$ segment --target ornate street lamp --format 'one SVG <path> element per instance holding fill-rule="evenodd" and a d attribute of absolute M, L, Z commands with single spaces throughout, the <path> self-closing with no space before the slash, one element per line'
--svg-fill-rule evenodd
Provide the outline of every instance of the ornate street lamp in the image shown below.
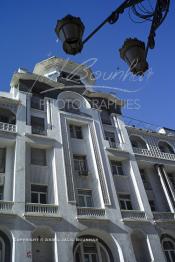
<path fill-rule="evenodd" d="M 148 64 L 146 60 L 145 53 L 145 43 L 135 38 L 134 39 L 128 38 L 124 43 L 123 47 L 120 49 L 119 50 L 121 58 L 129 65 L 130 69 L 130 70 L 133 74 L 142 75 L 148 68 Z"/>
<path fill-rule="evenodd" d="M 150 1 L 147 7 L 142 5 L 149 0 L 126 0 L 109 16 L 91 33 L 83 41 L 84 26 L 80 18 L 68 15 L 61 20 L 58 20 L 56 26 L 55 31 L 58 37 L 62 41 L 64 51 L 69 54 L 75 55 L 81 52 L 85 43 L 95 35 L 104 25 L 108 23 L 113 24 L 118 20 L 120 15 L 128 8 L 131 13 L 131 10 L 133 14 L 143 21 L 151 21 L 151 26 L 146 47 L 145 48 L 145 43 L 135 38 L 133 39 L 130 38 L 125 41 L 123 47 L 119 50 L 121 58 L 129 65 L 130 69 L 133 74 L 142 75 L 148 68 L 148 64 L 146 60 L 149 49 L 153 49 L 155 45 L 155 33 L 159 26 L 162 24 L 168 13 L 170 4 L 170 0 L 157 0 L 152 2 L 156 3 L 154 10 L 153 8 L 149 9 L 148 6 L 150 7 Z"/>
<path fill-rule="evenodd" d="M 81 51 L 83 47 L 82 38 L 84 31 L 84 26 L 80 18 L 71 16 L 72 15 L 68 15 L 61 20 L 58 20 L 57 23 L 55 30 L 56 33 L 58 37 L 62 42 L 64 51 L 69 54 L 74 55 L 80 52 L 82 52 Z"/>

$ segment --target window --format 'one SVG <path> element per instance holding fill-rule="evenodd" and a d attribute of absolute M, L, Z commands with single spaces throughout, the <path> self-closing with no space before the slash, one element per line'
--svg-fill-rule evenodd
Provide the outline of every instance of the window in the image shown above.
<path fill-rule="evenodd" d="M 4 187 L 2 186 L 0 186 L 0 200 L 3 200 L 4 191 Z"/>
<path fill-rule="evenodd" d="M 5 173 L 5 169 L 6 155 L 6 149 L 4 148 L 0 148 L 0 173 Z"/>
<path fill-rule="evenodd" d="M 149 202 L 151 209 L 153 212 L 156 211 L 155 202 L 153 200 L 149 200 Z"/>
<path fill-rule="evenodd" d="M 114 260 L 111 251 L 105 243 L 96 237 L 88 235 L 87 237 L 86 235 L 84 236 L 79 237 L 80 241 L 76 241 L 76 243 L 74 243 L 74 262 L 78 262 L 82 261 L 87 262 L 114 262 Z M 117 256 L 118 258 L 118 254 L 114 254 Z"/>
<path fill-rule="evenodd" d="M 5 244 L 4 240 L 0 237 L 0 262 L 4 262 L 5 260 Z"/>
<path fill-rule="evenodd" d="M 74 170 L 79 172 L 79 174 L 88 174 L 88 170 L 86 156 L 77 155 L 73 155 L 74 165 Z"/>
<path fill-rule="evenodd" d="M 152 190 L 152 188 L 150 182 L 148 181 L 148 177 L 146 176 L 145 171 L 144 169 L 140 169 L 140 171 L 141 177 L 146 191 L 147 190 Z"/>
<path fill-rule="evenodd" d="M 130 196 L 131 195 L 125 194 L 119 194 L 119 196 L 120 206 L 122 210 L 133 210 L 131 201 Z"/>
<path fill-rule="evenodd" d="M 146 144 L 145 141 L 138 136 L 133 136 L 133 134 L 130 138 L 132 146 L 132 147 L 137 148 L 144 149 L 148 149 Z"/>
<path fill-rule="evenodd" d="M 175 246 L 173 242 L 167 239 L 166 241 L 163 241 L 163 248 L 167 262 L 174 262 L 175 260 Z"/>
<path fill-rule="evenodd" d="M 70 132 L 71 138 L 83 139 L 81 138 L 83 138 L 82 131 L 82 127 L 80 126 L 70 125 Z"/>
<path fill-rule="evenodd" d="M 175 175 L 171 173 L 168 173 L 169 180 L 170 180 L 172 185 L 175 191 Z"/>
<path fill-rule="evenodd" d="M 115 134 L 113 132 L 109 132 L 105 131 L 105 136 L 106 140 L 108 140 L 110 147 L 114 147 L 115 149 L 116 145 Z"/>
<path fill-rule="evenodd" d="M 32 115 L 31 119 L 32 133 L 35 134 L 45 135 L 46 134 L 45 127 L 45 123 L 44 118 L 34 117 Z"/>
<path fill-rule="evenodd" d="M 39 185 L 31 185 L 31 203 L 34 203 L 47 204 L 47 186 Z"/>
<path fill-rule="evenodd" d="M 45 166 L 47 165 L 46 156 L 46 150 L 44 149 L 31 148 L 31 164 L 36 165 Z"/>
<path fill-rule="evenodd" d="M 160 141 L 158 145 L 159 148 L 162 153 L 167 153 L 174 154 L 174 149 L 167 143 L 163 141 Z"/>
<path fill-rule="evenodd" d="M 78 190 L 78 206 L 81 207 L 93 207 L 94 205 L 93 206 L 92 192 L 91 190 L 87 190 L 81 189 L 82 190 Z"/>
<path fill-rule="evenodd" d="M 104 110 L 101 112 L 101 120 L 103 124 L 112 125 L 111 117 L 109 112 Z"/>
<path fill-rule="evenodd" d="M 31 108 L 37 109 L 40 110 L 44 110 L 44 99 L 43 99 L 38 96 L 32 96 L 31 99 Z"/>
<path fill-rule="evenodd" d="M 111 161 L 111 167 L 113 176 L 114 175 L 124 175 L 123 171 L 122 162 L 116 161 Z"/>

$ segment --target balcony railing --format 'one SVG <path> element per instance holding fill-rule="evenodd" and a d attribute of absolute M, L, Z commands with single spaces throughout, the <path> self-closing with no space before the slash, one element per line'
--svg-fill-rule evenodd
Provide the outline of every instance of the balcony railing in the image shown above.
<path fill-rule="evenodd" d="M 167 153 L 160 152 L 156 151 L 156 152 L 151 150 L 139 148 L 133 147 L 133 150 L 135 154 L 143 155 L 146 156 L 151 157 L 160 158 L 168 160 L 175 160 L 175 154 Z"/>
<path fill-rule="evenodd" d="M 36 127 L 32 126 L 32 134 L 43 135 L 45 136 L 47 133 L 45 129 L 43 128 Z"/>
<path fill-rule="evenodd" d="M 15 133 L 16 131 L 16 125 L 11 124 L 7 123 L 0 122 L 0 130 L 2 131 Z"/>
<path fill-rule="evenodd" d="M 77 207 L 77 216 L 81 218 L 82 217 L 94 217 L 96 218 L 101 217 L 105 217 L 106 214 L 105 209 L 90 207 Z"/>
<path fill-rule="evenodd" d="M 0 213 L 12 213 L 12 210 L 14 203 L 10 201 L 4 201 L 0 200 Z"/>
<path fill-rule="evenodd" d="M 27 203 L 25 206 L 25 211 L 27 214 L 40 215 L 47 215 L 52 216 L 53 214 L 53 216 L 58 214 L 58 206 L 51 204 L 39 204 L 31 203 Z"/>
<path fill-rule="evenodd" d="M 146 221 L 146 215 L 144 211 L 134 210 L 122 210 L 121 212 L 123 220 L 134 221 Z"/>
<path fill-rule="evenodd" d="M 153 212 L 153 216 L 156 221 L 161 220 L 175 220 L 175 214 L 170 212 Z"/>

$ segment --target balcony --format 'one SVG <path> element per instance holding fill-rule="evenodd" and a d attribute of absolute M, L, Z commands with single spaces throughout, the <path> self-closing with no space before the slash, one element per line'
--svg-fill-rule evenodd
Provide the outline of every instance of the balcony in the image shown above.
<path fill-rule="evenodd" d="M 32 126 L 32 134 L 43 135 L 41 136 L 46 136 L 47 134 L 46 130 L 42 128 Z"/>
<path fill-rule="evenodd" d="M 103 220 L 107 220 L 106 215 L 105 209 L 90 207 L 77 207 L 77 218 L 81 220 L 81 219 L 84 220 L 88 219 Z"/>
<path fill-rule="evenodd" d="M 11 124 L 7 123 L 0 122 L 0 131 L 8 132 L 15 133 L 16 133 L 16 125 Z"/>
<path fill-rule="evenodd" d="M 175 214 L 170 212 L 153 212 L 153 216 L 155 221 L 158 222 L 164 222 L 168 221 L 168 222 L 170 221 L 175 222 Z"/>
<path fill-rule="evenodd" d="M 25 206 L 25 216 L 30 216 L 47 217 L 57 217 L 59 218 L 58 206 L 57 205 L 49 204 L 41 204 L 27 203 Z"/>
<path fill-rule="evenodd" d="M 146 215 L 144 211 L 134 210 L 123 210 L 121 211 L 122 217 L 122 219 L 125 223 L 125 221 L 132 222 L 136 221 L 136 222 L 140 221 L 141 222 L 145 222 L 147 220 Z"/>
<path fill-rule="evenodd" d="M 0 200 L 0 214 L 13 214 L 12 210 L 13 208 L 14 203 L 10 201 L 4 201 Z"/>
<path fill-rule="evenodd" d="M 58 212 L 58 206 L 53 204 L 41 204 L 35 203 L 37 204 L 33 203 L 26 203 L 25 208 L 25 215 L 28 216 L 39 216 L 46 217 L 44 216 L 49 217 L 47 216 L 55 217 L 59 217 Z"/>
<path fill-rule="evenodd" d="M 149 157 L 159 158 L 167 160 L 171 160 L 175 161 L 175 154 L 168 153 L 164 153 L 160 151 L 160 153 L 157 149 L 157 151 L 154 151 L 146 149 L 139 148 L 133 147 L 133 150 L 135 154 L 141 155 Z"/>

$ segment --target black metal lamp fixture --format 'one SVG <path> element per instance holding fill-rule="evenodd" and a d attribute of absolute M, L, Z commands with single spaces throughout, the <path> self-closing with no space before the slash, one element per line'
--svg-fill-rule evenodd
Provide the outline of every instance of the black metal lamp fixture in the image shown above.
<path fill-rule="evenodd" d="M 80 18 L 71 16 L 72 15 L 68 15 L 61 20 L 58 20 L 57 23 L 55 30 L 59 38 L 63 43 L 63 48 L 65 52 L 69 54 L 74 55 L 80 52 L 82 52 L 81 51 L 83 47 L 82 38 L 84 31 L 84 26 Z"/>
<path fill-rule="evenodd" d="M 170 4 L 170 0 L 152 0 L 156 4 L 154 9 L 149 0 L 125 0 L 112 14 L 108 17 L 91 33 L 83 41 L 83 35 L 85 27 L 80 18 L 69 15 L 58 21 L 55 30 L 56 34 L 63 44 L 63 48 L 66 53 L 73 55 L 75 55 L 81 52 L 83 48 L 85 43 L 90 39 L 107 23 L 114 24 L 119 19 L 119 15 L 123 13 L 125 9 L 129 8 L 130 17 L 132 21 L 131 12 L 136 16 L 143 21 L 151 21 L 151 26 L 146 47 L 144 42 L 139 40 L 135 38 L 132 39 L 130 38 L 125 41 L 123 47 L 119 49 L 121 58 L 129 65 L 130 69 L 133 74 L 142 75 L 145 73 L 148 68 L 148 64 L 146 60 L 149 49 L 153 49 L 155 45 L 155 33 L 159 26 L 162 24 L 168 13 Z M 143 5 L 148 1 L 149 1 L 148 6 Z"/>

